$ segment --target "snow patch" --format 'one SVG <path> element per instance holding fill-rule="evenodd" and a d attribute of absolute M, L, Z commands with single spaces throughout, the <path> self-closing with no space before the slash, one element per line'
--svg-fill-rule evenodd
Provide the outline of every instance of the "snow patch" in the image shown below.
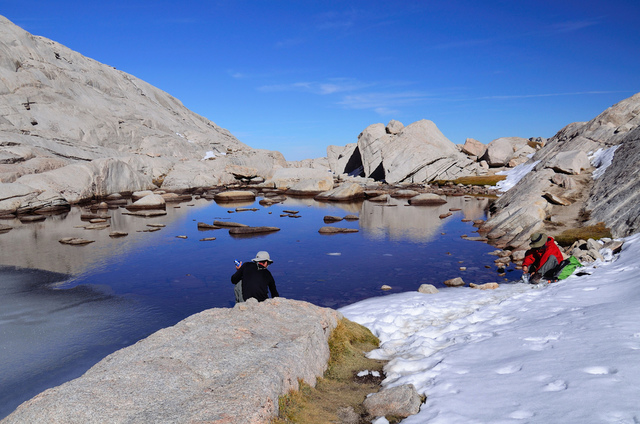
<path fill-rule="evenodd" d="M 605 149 L 600 148 L 595 152 L 590 152 L 589 159 L 592 165 L 597 168 L 593 173 L 592 176 L 594 180 L 602 176 L 608 167 L 612 162 L 615 152 L 618 149 L 619 145 Z"/>
<path fill-rule="evenodd" d="M 496 186 L 500 192 L 506 192 L 514 186 L 537 165 L 541 161 L 536 161 L 532 163 L 527 163 L 518 165 L 512 169 L 507 171 L 501 171 L 496 174 L 499 175 L 505 175 L 508 177 L 504 180 L 500 181 L 496 184 Z"/>
<path fill-rule="evenodd" d="M 637 396 L 640 383 L 640 362 L 636 360 L 640 345 L 640 321 L 636 319 L 640 304 L 640 286 L 638 277 L 640 249 L 640 233 L 626 239 L 621 253 L 611 259 L 586 266 L 591 275 L 573 276 L 565 280 L 536 289 L 530 285 L 513 282 L 501 284 L 497 290 L 480 291 L 463 288 L 446 288 L 429 295 L 413 292 L 399 293 L 369 299 L 338 309 L 345 317 L 369 328 L 380 340 L 379 348 L 369 353 L 369 357 L 389 361 L 385 368 L 384 387 L 412 384 L 428 398 L 419 413 L 403 420 L 403 424 L 492 422 L 512 422 L 516 419 L 539 422 L 556 422 L 558 417 L 572 417 L 565 422 L 633 422 L 639 415 Z M 620 417 L 618 421 L 606 421 L 605 417 Z"/>

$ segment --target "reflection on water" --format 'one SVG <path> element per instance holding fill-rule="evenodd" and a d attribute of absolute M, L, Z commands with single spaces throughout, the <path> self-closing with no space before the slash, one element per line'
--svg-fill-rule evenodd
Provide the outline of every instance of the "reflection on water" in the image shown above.
<path fill-rule="evenodd" d="M 7 415 L 18 404 L 48 387 L 78 376 L 108 353 L 132 343 L 163 327 L 172 325 L 190 315 L 212 307 L 231 307 L 234 303 L 233 287 L 230 280 L 235 260 L 249 261 L 260 250 L 268 250 L 274 261 L 271 269 L 281 296 L 308 301 L 321 306 L 337 308 L 370 297 L 417 289 L 424 282 L 441 288 L 443 280 L 460 276 L 467 282 L 483 283 L 500 280 L 494 269 L 487 269 L 493 258 L 485 254 L 494 248 L 460 238 L 476 229 L 461 219 L 482 219 L 487 200 L 468 197 L 449 197 L 447 204 L 440 206 L 407 206 L 406 200 L 393 199 L 385 206 L 367 201 L 348 203 L 320 203 L 308 198 L 289 198 L 281 204 L 263 208 L 258 201 L 219 205 L 201 198 L 178 205 L 167 205 L 167 215 L 151 218 L 123 215 L 124 209 L 108 210 L 111 227 L 104 230 L 88 230 L 76 227 L 88 223 L 80 219 L 81 209 L 74 208 L 66 214 L 48 217 L 44 222 L 21 224 L 18 220 L 2 221 L 15 228 L 0 237 L 0 288 L 6 288 L 0 300 L 0 346 L 3 350 L 3 362 L 14 370 L 0 377 L 0 417 Z M 228 220 L 252 226 L 276 226 L 280 231 L 248 238 L 232 238 L 226 229 L 198 231 L 197 222 L 212 224 L 214 220 Z M 348 214 L 359 215 L 360 221 L 341 221 L 330 225 L 358 229 L 358 233 L 325 236 L 318 233 L 325 215 L 344 216 Z M 6 266 L 38 269 L 68 274 L 52 281 L 28 270 L 17 270 Z M 84 246 L 67 246 L 57 241 L 64 237 L 81 237 L 96 241 Z M 128 237 L 109 238 L 110 231 L 128 231 Z M 8 274 L 20 275 L 21 281 L 7 286 Z M 147 232 L 149 224 L 164 224 L 158 232 Z M 283 210 L 298 210 L 299 218 L 289 218 Z M 438 215 L 460 208 L 449 217 L 441 220 Z M 235 207 L 254 208 L 258 210 L 235 212 Z M 385 284 L 394 288 L 388 292 L 380 290 Z M 206 237 L 215 237 L 214 241 L 200 241 Z"/>
<path fill-rule="evenodd" d="M 473 220 L 483 218 L 489 201 L 485 199 L 458 196 L 448 198 L 447 204 L 435 206 L 409 206 L 406 199 L 398 199 L 390 198 L 387 203 L 364 202 L 360 214 L 361 226 L 369 237 L 376 239 L 404 240 L 416 242 L 422 242 L 430 240 L 443 224 L 443 220 L 439 216 L 447 213 L 452 209 L 461 209 L 464 218 Z"/>
<path fill-rule="evenodd" d="M 10 231 L 0 235 L 0 264 L 39 269 L 68 274 L 76 275 L 83 272 L 95 263 L 149 241 L 148 234 L 141 232 L 149 229 L 148 224 L 154 224 L 170 222 L 188 213 L 189 209 L 204 207 L 211 203 L 204 200 L 196 200 L 191 202 L 178 205 L 167 204 L 167 215 L 150 218 L 137 217 L 123 214 L 125 209 L 113 209 L 101 211 L 99 215 L 108 215 L 110 227 L 104 230 L 88 230 L 80 227 L 90 223 L 81 219 L 81 214 L 89 212 L 76 206 L 67 213 L 48 216 L 44 222 L 22 223 L 17 219 L 0 221 L 14 228 Z M 65 237 L 77 237 L 96 241 L 92 244 L 80 247 L 59 244 L 59 240 Z M 110 238 L 109 232 L 120 231 L 130 233 L 126 238 Z"/>

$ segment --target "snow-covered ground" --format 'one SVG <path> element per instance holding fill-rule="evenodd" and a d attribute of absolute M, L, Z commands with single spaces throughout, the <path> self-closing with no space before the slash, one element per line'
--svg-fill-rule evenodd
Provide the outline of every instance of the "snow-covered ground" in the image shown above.
<path fill-rule="evenodd" d="M 499 289 L 483 291 L 466 288 L 446 288 L 436 294 L 404 293 L 368 299 L 340 309 L 346 317 L 367 327 L 382 340 L 380 348 L 370 353 L 372 357 L 389 360 L 383 385 L 389 387 L 410 383 L 428 398 L 418 414 L 403 420 L 403 424 L 428 423 L 640 423 L 640 233 L 626 239 L 621 253 L 610 262 L 597 262 L 585 269 L 591 275 L 573 276 L 566 280 L 537 288 L 522 283 L 502 284 Z M 382 417 L 376 423 L 386 423 Z"/>

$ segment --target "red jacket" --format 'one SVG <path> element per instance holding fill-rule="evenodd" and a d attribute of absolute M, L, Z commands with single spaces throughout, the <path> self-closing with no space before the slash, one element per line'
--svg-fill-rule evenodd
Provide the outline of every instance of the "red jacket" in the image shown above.
<path fill-rule="evenodd" d="M 552 237 L 548 237 L 545 245 L 540 248 L 527 250 L 522 265 L 529 267 L 529 272 L 533 272 L 540 268 L 552 255 L 556 257 L 558 264 L 563 261 L 563 256 Z"/>

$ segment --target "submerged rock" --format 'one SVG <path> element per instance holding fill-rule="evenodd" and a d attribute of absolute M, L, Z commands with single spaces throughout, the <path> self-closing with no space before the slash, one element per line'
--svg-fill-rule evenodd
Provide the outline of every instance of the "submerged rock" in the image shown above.
<path fill-rule="evenodd" d="M 408 201 L 409 204 L 413 206 L 430 206 L 446 204 L 448 202 L 440 196 L 436 194 L 432 193 L 423 193 L 410 198 Z"/>
<path fill-rule="evenodd" d="M 229 221 L 226 221 L 214 220 L 214 226 L 221 227 L 248 227 L 248 225 Z"/>
<path fill-rule="evenodd" d="M 221 227 L 221 226 L 203 223 L 204 222 L 198 222 L 197 224 L 197 228 L 200 230 L 209 230 L 220 229 Z"/>
<path fill-rule="evenodd" d="M 85 245 L 91 243 L 92 243 L 96 240 L 91 240 L 75 237 L 66 237 L 59 240 L 60 243 L 70 245 Z"/>
<path fill-rule="evenodd" d="M 343 228 L 327 226 L 325 226 L 320 228 L 318 232 L 322 234 L 327 234 L 348 233 L 355 233 L 359 231 L 358 229 L 348 228 Z"/>
<path fill-rule="evenodd" d="M 334 216 L 324 216 L 323 221 L 326 223 L 330 223 L 342 221 L 343 219 L 342 217 Z"/>
<path fill-rule="evenodd" d="M 243 200 L 255 200 L 255 193 L 251 191 L 241 190 L 231 190 L 233 191 L 228 191 L 217 193 L 214 197 L 215 202 L 231 202 Z"/>
<path fill-rule="evenodd" d="M 266 226 L 259 226 L 255 227 L 245 226 L 239 227 L 233 227 L 229 229 L 229 234 L 240 235 L 249 234 L 268 233 L 280 231 L 280 228 L 276 227 Z"/>

